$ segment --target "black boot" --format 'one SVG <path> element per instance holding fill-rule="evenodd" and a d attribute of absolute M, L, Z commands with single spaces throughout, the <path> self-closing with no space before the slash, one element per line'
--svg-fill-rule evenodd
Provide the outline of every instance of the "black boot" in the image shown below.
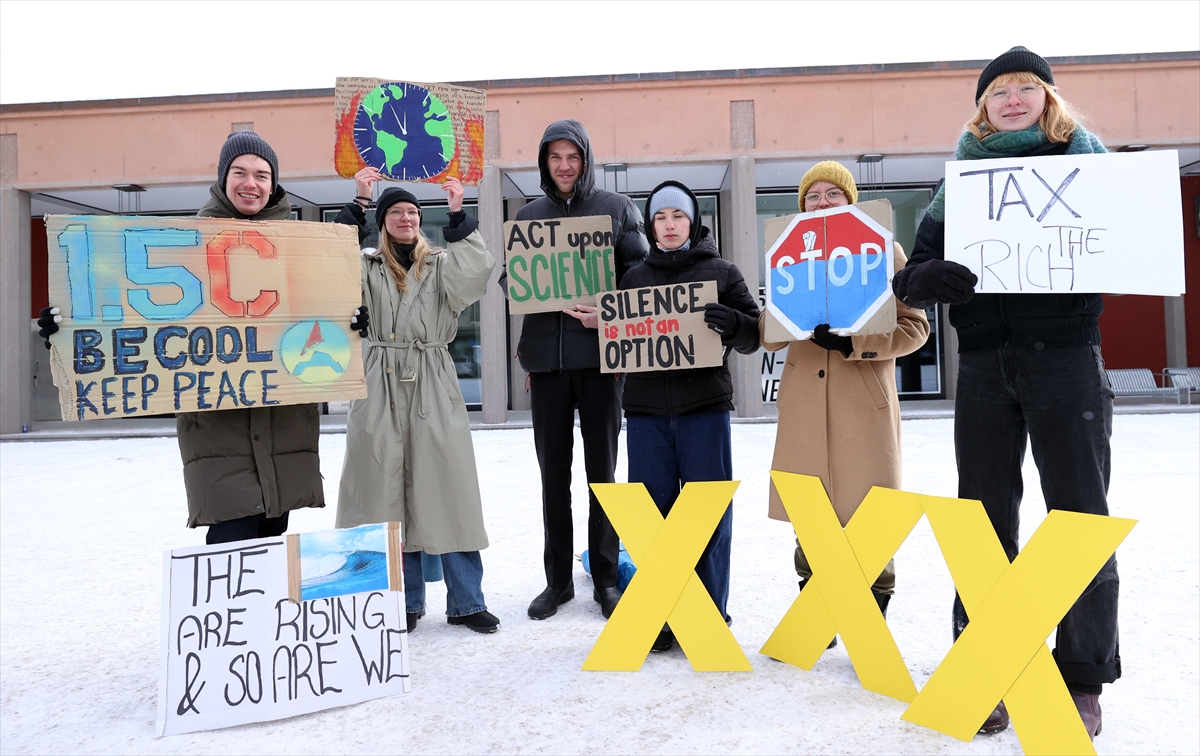
<path fill-rule="evenodd" d="M 892 594 L 872 593 L 883 617 L 886 621 L 887 613 L 887 608 L 891 598 Z"/>
<path fill-rule="evenodd" d="M 828 643 L 827 649 L 831 649 L 836 647 L 838 645 L 837 636 L 835 635 L 833 639 Z M 802 592 L 806 584 L 807 580 L 801 579 L 799 582 L 799 591 Z"/>
<path fill-rule="evenodd" d="M 418 612 L 413 613 L 411 612 L 406 612 L 406 626 L 407 632 L 412 633 L 419 619 L 425 616 L 426 611 L 423 609 Z"/>
<path fill-rule="evenodd" d="M 675 644 L 675 638 L 668 625 L 664 625 L 663 630 L 661 631 L 652 645 L 652 651 L 657 652 L 665 652 L 671 650 Z"/>

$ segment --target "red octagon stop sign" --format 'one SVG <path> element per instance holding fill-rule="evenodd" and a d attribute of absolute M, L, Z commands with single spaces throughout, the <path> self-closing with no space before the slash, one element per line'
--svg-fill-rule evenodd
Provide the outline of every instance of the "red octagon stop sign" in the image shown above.
<path fill-rule="evenodd" d="M 874 316 L 885 308 L 892 307 L 891 283 L 894 254 L 892 232 L 857 206 L 851 205 L 794 216 L 766 254 L 768 311 L 798 340 L 808 339 L 816 325 L 828 323 L 832 331 L 844 335 L 862 333 Z M 885 219 L 890 219 L 890 203 L 880 199 L 863 205 L 886 205 Z"/>

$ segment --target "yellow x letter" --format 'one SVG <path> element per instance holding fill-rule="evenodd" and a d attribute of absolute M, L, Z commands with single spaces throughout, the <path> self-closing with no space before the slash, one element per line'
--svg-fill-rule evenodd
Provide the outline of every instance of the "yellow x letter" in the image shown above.
<path fill-rule="evenodd" d="M 814 574 L 763 647 L 761 654 L 810 670 L 836 633 L 840 633 L 863 688 L 907 702 L 916 698 L 916 687 L 871 592 L 872 584 L 923 514 L 917 495 L 874 486 L 843 530 L 821 482 L 817 477 L 774 471 L 770 473 Z"/>
<path fill-rule="evenodd" d="M 921 496 L 921 501 L 971 622 L 901 718 L 964 740 L 970 740 L 1000 699 L 1004 700 L 1025 753 L 1095 753 L 1045 640 L 1135 524 L 1134 520 L 1052 510 L 1010 566 L 980 501 Z"/>
<path fill-rule="evenodd" d="M 668 621 L 677 640 L 696 671 L 751 671 L 751 666 L 708 593 L 693 570 L 731 500 L 739 483 L 728 481 L 686 483 L 665 521 L 643 484 L 592 484 L 593 489 L 638 569 L 583 665 L 583 670 L 638 671 L 664 623 Z"/>

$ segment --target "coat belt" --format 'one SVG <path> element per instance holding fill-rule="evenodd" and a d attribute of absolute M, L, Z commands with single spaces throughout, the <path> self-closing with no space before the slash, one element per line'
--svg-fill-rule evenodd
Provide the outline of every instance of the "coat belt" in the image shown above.
<path fill-rule="evenodd" d="M 430 342 L 418 340 L 406 341 L 382 341 L 368 340 L 368 346 L 372 348 L 405 349 L 408 353 L 399 380 L 403 382 L 417 381 L 417 367 L 415 362 L 417 352 L 423 353 L 431 349 L 437 349 L 448 350 L 449 342 Z M 429 393 L 430 389 L 428 380 L 422 380 L 417 387 L 420 417 L 425 418 L 429 415 L 430 400 Z M 384 383 L 390 395 L 390 383 L 386 379 Z M 391 405 L 393 399 L 388 395 L 387 400 Z"/>

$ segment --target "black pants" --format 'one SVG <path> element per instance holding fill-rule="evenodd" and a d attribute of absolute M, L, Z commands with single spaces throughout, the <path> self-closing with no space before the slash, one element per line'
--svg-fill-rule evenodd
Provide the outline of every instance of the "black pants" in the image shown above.
<path fill-rule="evenodd" d="M 1113 393 L 1106 378 L 1099 347 L 1080 346 L 1037 349 L 1008 348 L 960 353 L 955 418 L 955 438 L 960 498 L 981 500 L 1010 562 L 1018 554 L 1019 510 L 1023 492 L 1021 469 L 1028 437 L 1048 508 L 1107 516 Z M 1118 577 L 1115 556 L 1107 562 L 1061 621 L 1057 630 L 1055 656 L 1066 683 L 1088 686 L 1114 682 L 1121 674 L 1117 628 Z M 968 619 L 957 595 L 954 606 L 954 635 L 957 640 Z"/>
<path fill-rule="evenodd" d="M 621 383 L 612 375 L 601 374 L 598 369 L 531 374 L 531 404 L 535 446 L 541 472 L 545 537 L 544 563 L 548 586 L 561 591 L 570 585 L 574 559 L 571 497 L 574 415 L 578 408 L 587 479 L 589 483 L 614 483 L 621 417 L 620 396 Z M 618 537 L 594 494 L 589 491 L 590 502 L 588 536 L 589 561 L 594 583 L 598 587 L 615 586 L 619 551 Z"/>
<path fill-rule="evenodd" d="M 288 513 L 284 512 L 279 518 L 267 518 L 265 514 L 257 514 L 209 525 L 205 542 L 209 545 L 252 539 L 281 536 L 287 529 Z"/>

